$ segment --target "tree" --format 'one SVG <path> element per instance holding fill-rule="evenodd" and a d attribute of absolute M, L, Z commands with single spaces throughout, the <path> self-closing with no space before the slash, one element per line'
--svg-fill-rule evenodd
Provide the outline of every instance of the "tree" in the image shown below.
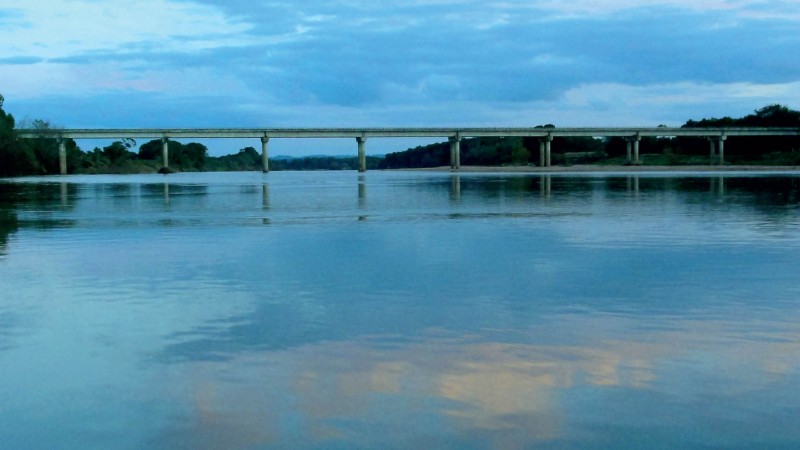
<path fill-rule="evenodd" d="M 742 125 L 748 126 L 783 127 L 795 127 L 800 126 L 800 112 L 791 110 L 786 106 L 774 104 L 756 110 L 754 115 L 749 115 L 741 120 Z"/>
<path fill-rule="evenodd" d="M 125 161 L 132 159 L 132 157 L 136 155 L 129 151 L 129 145 L 128 147 L 124 141 L 114 141 L 112 144 L 103 148 L 102 153 L 112 164 L 117 165 L 121 164 Z"/>
<path fill-rule="evenodd" d="M 60 172 L 59 154 L 59 147 L 58 140 L 52 136 L 52 132 L 53 128 L 48 121 L 41 119 L 35 119 L 29 127 L 37 131 L 37 137 L 25 140 L 22 144 L 28 147 L 32 152 L 37 162 L 38 172 L 46 174 L 50 173 L 57 174 Z"/>
<path fill-rule="evenodd" d="M 139 147 L 138 158 L 142 160 L 156 160 L 160 158 L 162 153 L 162 141 L 160 139 L 149 141 Z"/>
<path fill-rule="evenodd" d="M 28 175 L 37 173 L 38 169 L 38 165 L 35 157 L 31 149 L 18 140 L 14 129 L 15 125 L 14 117 L 3 110 L 4 98 L 0 93 L 0 176 L 7 176 Z"/>
<path fill-rule="evenodd" d="M 198 143 L 183 144 L 176 141 L 168 140 L 168 146 L 169 164 L 171 168 L 178 170 L 203 170 L 205 165 L 205 161 L 208 155 L 208 150 L 205 145 Z M 141 145 L 138 152 L 138 159 L 143 160 L 159 161 L 162 157 L 163 143 L 160 139 L 153 140 Z"/>
<path fill-rule="evenodd" d="M 202 170 L 204 166 L 208 151 L 207 147 L 202 144 L 193 142 L 182 146 L 177 149 L 175 161 L 176 167 L 182 170 Z M 173 153 L 170 149 L 171 155 Z"/>

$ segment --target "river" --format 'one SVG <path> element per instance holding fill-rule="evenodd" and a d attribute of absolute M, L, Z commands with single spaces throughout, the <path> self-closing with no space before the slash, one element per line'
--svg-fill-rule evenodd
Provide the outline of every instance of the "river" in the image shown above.
<path fill-rule="evenodd" d="M 496 174 L 375 171 L 360 175 L 353 172 L 296 172 L 47 177 L 0 180 L 0 439 L 8 449 L 490 449 L 797 448 L 800 444 L 800 264 L 800 173 Z"/>

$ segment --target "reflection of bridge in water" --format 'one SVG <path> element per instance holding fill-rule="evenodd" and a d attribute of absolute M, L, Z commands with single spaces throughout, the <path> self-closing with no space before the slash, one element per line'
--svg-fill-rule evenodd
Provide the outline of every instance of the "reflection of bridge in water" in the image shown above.
<path fill-rule="evenodd" d="M 546 173 L 535 175 L 530 174 L 525 177 L 531 184 L 530 190 L 538 190 L 539 198 L 550 201 L 554 195 L 553 180 L 570 179 L 567 177 Z M 625 184 L 618 191 L 625 192 L 633 198 L 638 198 L 642 190 L 642 180 L 653 180 L 653 176 L 641 176 L 637 174 L 608 177 Z M 368 198 L 367 177 L 359 175 L 357 183 L 356 203 L 358 211 L 362 213 L 358 217 L 359 221 L 367 220 Z M 462 199 L 462 187 L 465 181 L 469 182 L 469 177 L 465 177 L 459 174 L 452 174 L 447 182 L 450 202 L 461 203 Z M 726 195 L 726 175 L 719 175 L 697 178 L 708 184 L 708 192 L 720 199 Z M 270 183 L 264 182 L 260 185 L 262 210 L 267 211 L 272 210 Z M 166 182 L 162 184 L 164 205 L 169 206 L 171 202 L 170 183 Z M 61 205 L 65 207 L 68 203 L 67 183 L 62 181 L 60 190 L 61 196 Z M 555 194 L 561 193 L 568 194 L 572 187 L 563 185 L 560 189 L 556 184 Z M 269 224 L 269 219 L 264 219 L 264 224 Z"/>
<path fill-rule="evenodd" d="M 269 157 L 268 144 L 272 138 L 348 138 L 356 140 L 360 173 L 366 171 L 366 143 L 368 138 L 447 138 L 450 143 L 450 168 L 457 171 L 461 166 L 461 156 L 460 143 L 462 138 L 473 137 L 527 137 L 539 139 L 539 167 L 551 167 L 551 144 L 555 137 L 615 137 L 627 139 L 627 162 L 634 164 L 639 164 L 639 145 L 642 137 L 694 137 L 709 139 L 711 159 L 721 164 L 724 160 L 724 143 L 728 137 L 755 136 L 800 136 L 800 128 L 672 128 L 668 127 L 640 128 L 553 128 L 530 127 L 526 128 L 272 128 L 266 129 L 240 128 L 168 129 L 60 129 L 42 130 L 24 129 L 17 131 L 20 138 L 53 138 L 58 140 L 60 168 L 62 175 L 67 173 L 65 139 L 99 139 L 148 138 L 161 139 L 163 144 L 162 157 L 164 167 L 169 167 L 169 139 L 260 139 L 262 146 L 262 171 L 269 172 Z"/>
<path fill-rule="evenodd" d="M 559 174 L 541 173 L 543 174 L 528 174 L 520 178 L 530 184 L 525 190 L 538 193 L 538 198 L 549 199 L 558 194 L 568 194 L 574 190 L 574 185 L 559 185 L 558 180 L 572 180 L 576 178 Z M 650 175 L 628 174 L 630 175 L 613 175 L 602 179 L 608 182 L 614 181 L 616 185 L 615 192 L 624 192 L 635 197 L 642 193 L 642 180 L 671 180 L 676 178 L 661 178 Z M 481 179 L 455 173 L 447 177 L 444 185 L 449 195 L 449 200 L 456 203 L 461 202 L 465 184 L 474 189 L 476 185 L 473 181 Z M 719 175 L 695 177 L 700 185 L 707 184 L 707 192 L 721 198 L 727 194 L 726 187 L 728 180 L 732 175 L 720 174 Z M 74 183 L 63 181 L 49 186 L 58 186 L 57 194 L 50 198 L 58 198 L 58 203 L 61 208 L 71 207 L 75 200 Z M 171 192 L 176 186 L 180 188 L 184 184 L 165 182 L 156 184 L 148 184 L 151 193 L 157 194 L 163 197 L 163 205 L 169 206 L 175 193 Z M 356 186 L 356 205 L 359 211 L 366 211 L 368 207 L 368 184 L 367 177 L 359 174 Z M 267 211 L 272 209 L 270 182 L 265 181 L 259 185 L 251 186 L 255 189 L 260 189 L 262 210 Z M 694 185 L 694 191 L 700 191 L 705 190 L 698 185 Z M 583 181 L 592 180 L 592 178 L 579 177 Z M 652 185 L 648 188 L 644 188 L 645 191 L 654 189 Z M 665 187 L 657 187 L 662 191 Z M 178 196 L 182 195 L 179 190 Z"/>
<path fill-rule="evenodd" d="M 593 195 L 599 196 L 610 205 L 616 203 L 661 201 L 666 197 L 660 193 L 693 196 L 684 199 L 687 204 L 701 204 L 706 201 L 731 202 L 759 209 L 777 205 L 793 207 L 771 209 L 791 214 L 800 199 L 800 176 L 795 172 L 765 176 L 757 174 L 715 173 L 661 176 L 655 173 L 629 173 L 578 175 L 560 173 L 518 174 L 474 174 L 456 173 L 430 178 L 438 181 L 426 185 L 426 194 L 422 201 L 441 206 L 440 198 L 445 198 L 453 206 L 447 212 L 454 217 L 468 218 L 476 205 L 480 206 L 482 199 L 499 199 L 500 214 L 526 214 L 538 206 L 552 205 L 557 208 L 575 206 L 581 210 Z M 188 204 L 215 193 L 207 190 L 210 185 L 177 182 L 176 178 L 167 177 L 156 183 L 78 183 L 64 179 L 53 183 L 21 183 L 0 181 L 0 258 L 4 254 L 9 236 L 26 227 L 43 229 L 74 226 L 84 218 L 83 213 L 72 214 L 87 199 L 95 199 L 110 193 L 108 208 L 155 212 L 154 219 L 170 225 L 187 219 L 185 213 L 198 204 Z M 225 220 L 252 219 L 262 220 L 265 225 L 281 222 L 296 211 L 287 202 L 298 197 L 285 189 L 286 184 L 272 177 L 259 178 L 258 182 L 235 185 L 252 201 L 243 209 L 236 209 L 237 217 L 228 217 L 228 205 L 221 206 Z M 335 198 L 343 202 L 335 217 L 355 218 L 360 221 L 365 221 L 384 211 L 387 205 L 386 185 L 379 176 L 372 185 L 369 176 L 363 174 L 341 187 L 345 190 Z M 416 200 L 412 206 L 400 205 L 400 215 L 405 211 L 413 217 L 425 212 L 416 208 Z M 83 206 L 95 212 L 98 205 Z M 210 207 L 220 208 L 220 203 Z"/>

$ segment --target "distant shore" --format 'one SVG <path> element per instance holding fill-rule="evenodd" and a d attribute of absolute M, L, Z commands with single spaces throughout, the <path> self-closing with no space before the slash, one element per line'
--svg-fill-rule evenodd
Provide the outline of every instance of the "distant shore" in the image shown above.
<path fill-rule="evenodd" d="M 501 172 L 550 173 L 569 173 L 573 172 L 588 173 L 620 172 L 631 173 L 654 172 L 735 172 L 739 171 L 756 172 L 787 172 L 800 171 L 800 166 L 772 166 L 750 165 L 689 165 L 663 166 L 623 165 L 573 165 L 571 166 L 553 166 L 549 167 L 529 166 L 461 166 L 458 172 L 478 172 L 482 173 Z M 405 169 L 396 169 L 396 170 L 419 171 L 451 171 L 450 166 L 439 166 L 441 167 Z"/>

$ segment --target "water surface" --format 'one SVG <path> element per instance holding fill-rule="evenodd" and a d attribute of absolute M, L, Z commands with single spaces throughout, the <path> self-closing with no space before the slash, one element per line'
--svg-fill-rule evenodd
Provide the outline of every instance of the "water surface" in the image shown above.
<path fill-rule="evenodd" d="M 52 177 L 0 181 L 0 441 L 13 449 L 271 449 L 434 448 L 483 449 L 798 448 L 800 364 L 800 177 L 796 174 L 556 175 L 375 172 L 276 172 L 265 175 L 254 173 Z"/>

